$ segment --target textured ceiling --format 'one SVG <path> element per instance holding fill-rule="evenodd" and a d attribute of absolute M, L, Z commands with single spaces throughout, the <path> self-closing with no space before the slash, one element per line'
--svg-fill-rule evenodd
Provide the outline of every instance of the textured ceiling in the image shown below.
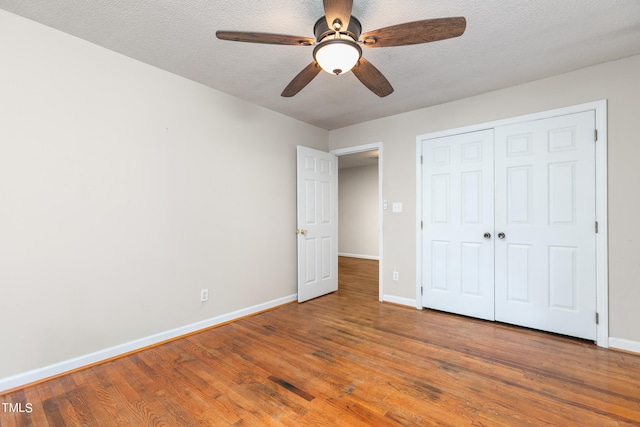
<path fill-rule="evenodd" d="M 401 47 L 364 49 L 364 56 L 384 73 L 396 91 L 386 98 L 379 98 L 367 90 L 350 72 L 336 77 L 323 72 L 294 98 L 282 98 L 280 94 L 289 81 L 312 60 L 312 47 L 278 46 L 220 41 L 215 36 L 216 30 L 232 30 L 270 32 L 313 37 L 313 25 L 323 12 L 321 0 L 280 0 L 258 1 L 214 0 L 0 0 L 0 8 L 31 19 L 136 59 L 320 127 L 332 129 L 442 103 L 634 55 L 640 54 L 640 0 L 482 0 L 411 0 L 392 2 L 380 0 L 354 0 L 353 14 L 362 22 L 364 32 L 395 24 L 424 19 L 457 16 L 467 17 L 467 30 L 461 37 L 429 44 Z"/>

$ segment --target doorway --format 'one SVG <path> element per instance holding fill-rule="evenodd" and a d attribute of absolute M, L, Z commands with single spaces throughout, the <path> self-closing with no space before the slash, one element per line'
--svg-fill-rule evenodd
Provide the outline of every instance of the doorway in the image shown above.
<path fill-rule="evenodd" d="M 348 174 L 354 178 L 354 191 L 357 191 L 359 175 L 366 179 L 366 176 L 370 176 L 373 168 L 377 166 L 377 195 L 374 206 L 377 212 L 366 214 L 366 223 L 346 231 L 344 227 L 349 227 L 349 222 L 353 224 L 356 216 L 365 214 L 359 211 L 358 200 L 350 200 L 349 202 L 356 202 L 344 208 L 355 209 L 350 215 L 345 213 L 341 202 L 338 205 L 339 217 L 341 214 L 348 224 L 339 224 L 340 231 L 339 236 L 348 236 L 349 246 L 343 247 L 344 251 L 339 251 L 339 255 L 373 260 L 378 259 L 378 300 L 383 301 L 384 292 L 382 275 L 383 267 L 382 199 L 383 143 L 374 143 L 333 150 L 330 152 L 338 156 L 339 172 L 339 182 L 341 181 L 340 174 Z M 371 194 L 367 195 L 362 194 L 363 198 L 362 202 L 371 204 Z M 376 244 L 371 241 L 377 241 L 377 255 L 371 246 Z M 371 234 L 372 232 L 377 234 L 373 239 L 362 234 Z M 361 169 L 356 172 L 355 168 Z"/>

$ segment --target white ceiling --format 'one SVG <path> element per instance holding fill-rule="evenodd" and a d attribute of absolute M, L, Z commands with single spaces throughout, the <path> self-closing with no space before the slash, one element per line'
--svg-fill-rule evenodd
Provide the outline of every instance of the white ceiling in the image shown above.
<path fill-rule="evenodd" d="M 18 14 L 128 56 L 325 129 L 332 129 L 442 103 L 634 55 L 640 54 L 640 0 L 409 0 L 393 2 L 380 0 L 354 0 L 353 14 L 362 22 L 364 32 L 387 26 L 416 20 L 455 16 L 466 16 L 467 30 L 461 37 L 428 44 L 400 47 L 364 49 L 364 56 L 384 73 L 396 91 L 386 98 L 379 98 L 367 90 L 350 72 L 336 77 L 323 72 L 294 98 L 282 98 L 280 94 L 289 81 L 312 60 L 312 47 L 279 46 L 221 41 L 214 36 L 217 30 L 270 32 L 313 37 L 313 24 L 323 15 L 322 0 L 280 0 L 258 1 L 212 0 L 0 0 L 0 8 Z"/>
<path fill-rule="evenodd" d="M 373 150 L 348 154 L 338 156 L 338 168 L 341 169 L 378 165 L 379 154 L 377 149 Z"/>

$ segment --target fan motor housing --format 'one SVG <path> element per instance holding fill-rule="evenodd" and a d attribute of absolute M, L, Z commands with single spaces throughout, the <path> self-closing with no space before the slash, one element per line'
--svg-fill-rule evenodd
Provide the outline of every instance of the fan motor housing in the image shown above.
<path fill-rule="evenodd" d="M 315 23 L 314 28 L 314 32 L 317 42 L 319 42 L 328 36 L 335 34 L 336 30 L 330 29 L 324 16 Z M 346 35 L 354 39 L 354 41 L 358 41 L 362 30 L 361 24 L 359 20 L 355 17 L 351 16 L 347 30 L 340 30 L 339 33 Z"/>

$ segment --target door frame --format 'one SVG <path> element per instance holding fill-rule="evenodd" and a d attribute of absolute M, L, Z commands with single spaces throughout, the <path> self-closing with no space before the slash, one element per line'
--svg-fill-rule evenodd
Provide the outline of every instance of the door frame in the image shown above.
<path fill-rule="evenodd" d="M 378 150 L 378 234 L 378 239 L 379 277 L 379 301 L 384 301 L 383 260 L 383 203 L 382 194 L 383 172 L 383 142 L 376 142 L 378 143 L 373 143 L 354 146 L 331 150 L 330 153 L 332 153 L 339 157 L 343 155 L 351 154 L 375 150 Z M 340 180 L 339 173 L 338 173 L 338 184 Z M 340 208 L 338 205 L 338 211 Z"/>
<path fill-rule="evenodd" d="M 607 99 L 525 115 L 468 126 L 423 134 L 416 137 L 416 286 L 416 309 L 423 310 L 421 297 L 422 275 L 422 232 L 421 228 L 422 216 L 421 206 L 422 198 L 422 141 L 424 140 L 494 128 L 500 126 L 537 120 L 587 111 L 595 111 L 595 125 L 597 133 L 597 142 L 594 142 L 596 162 L 595 172 L 596 176 L 596 220 L 598 224 L 598 231 L 596 235 L 596 309 L 600 320 L 596 325 L 597 345 L 605 348 L 609 347 L 608 274 L 608 228 L 607 205 L 607 147 L 608 143 L 607 120 Z"/>

